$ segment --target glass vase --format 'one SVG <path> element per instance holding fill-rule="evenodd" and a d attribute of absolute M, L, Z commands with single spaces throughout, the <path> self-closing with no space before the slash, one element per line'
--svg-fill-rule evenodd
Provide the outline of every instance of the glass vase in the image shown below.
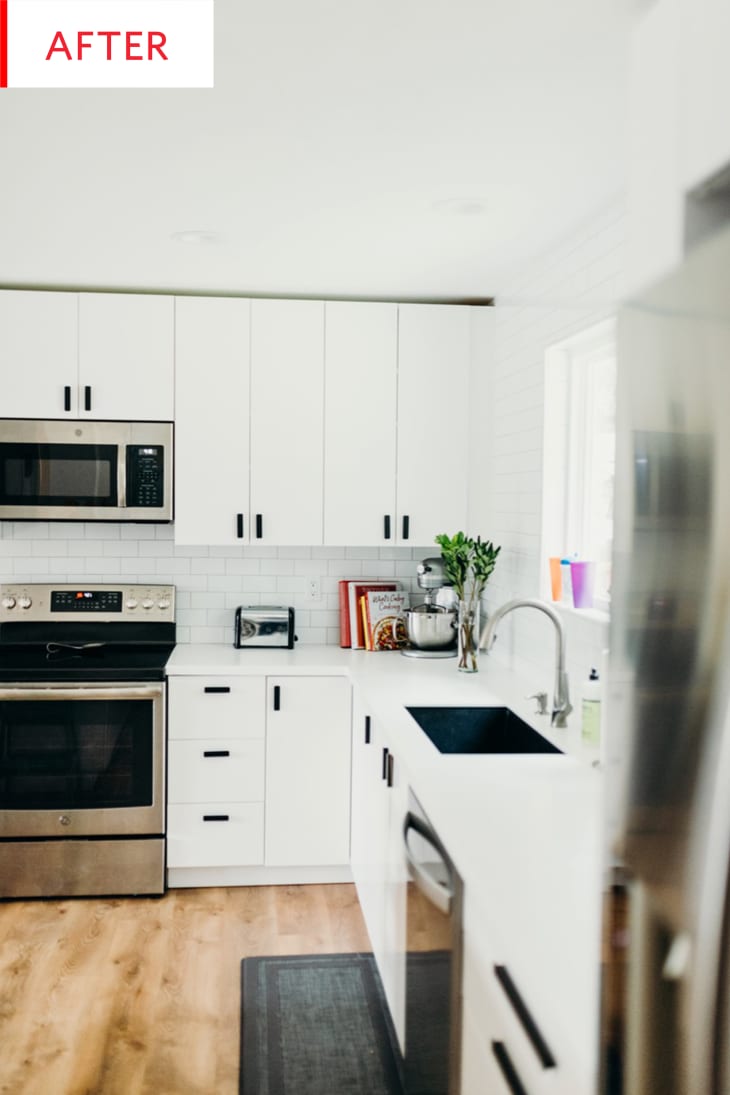
<path fill-rule="evenodd" d="M 480 606 L 479 601 L 474 602 L 461 600 L 458 607 L 458 670 L 464 672 L 478 672 L 480 629 Z"/>

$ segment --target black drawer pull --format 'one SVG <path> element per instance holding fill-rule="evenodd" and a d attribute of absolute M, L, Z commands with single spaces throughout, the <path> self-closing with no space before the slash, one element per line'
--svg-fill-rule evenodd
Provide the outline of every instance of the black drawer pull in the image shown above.
<path fill-rule="evenodd" d="M 402 540 L 409 540 L 409 515 L 404 515 L 402 521 Z"/>
<path fill-rule="evenodd" d="M 237 513 L 237 538 L 244 538 L 244 513 Z"/>
<path fill-rule="evenodd" d="M 506 1048 L 502 1042 L 492 1041 L 492 1051 L 497 1061 L 503 1076 L 512 1095 L 527 1095 L 526 1090 L 518 1074 Z"/>
<path fill-rule="evenodd" d="M 392 788 L 394 775 L 394 758 L 392 753 L 389 753 L 387 759 L 387 763 L 386 767 L 387 773 L 386 779 L 387 787 Z"/>
<path fill-rule="evenodd" d="M 86 411 L 91 411 L 92 407 L 91 402 L 91 386 L 86 385 L 84 391 L 84 405 Z"/>
<path fill-rule="evenodd" d="M 556 1067 L 557 1063 L 507 969 L 505 965 L 494 965 L 494 972 L 502 987 L 534 1049 L 544 1069 Z"/>
<path fill-rule="evenodd" d="M 71 386 L 64 386 L 64 411 L 69 412 L 71 409 Z"/>
<path fill-rule="evenodd" d="M 262 514 L 258 513 L 256 516 L 256 538 L 261 539 L 263 536 L 263 527 Z"/>
<path fill-rule="evenodd" d="M 371 718 L 369 715 L 365 717 L 364 721 L 365 737 L 365 744 L 370 744 L 371 740 Z"/>
<path fill-rule="evenodd" d="M 203 822 L 227 822 L 230 820 L 230 816 L 227 814 L 210 814 L 206 815 L 203 815 Z"/>
<path fill-rule="evenodd" d="M 273 688 L 273 708 L 276 712 L 280 710 L 281 692 L 280 686 L 276 685 Z"/>
<path fill-rule="evenodd" d="M 230 757 L 230 750 L 206 750 L 202 753 L 204 757 Z"/>
<path fill-rule="evenodd" d="M 387 747 L 384 747 L 382 751 L 382 779 L 385 780 L 387 779 L 387 775 L 388 761 L 389 751 Z"/>
<path fill-rule="evenodd" d="M 230 693 L 231 689 L 230 686 L 204 686 L 204 693 L 209 694 L 217 694 Z"/>
<path fill-rule="evenodd" d="M 390 515 L 384 515 L 384 539 L 389 540 L 391 537 L 391 520 Z"/>

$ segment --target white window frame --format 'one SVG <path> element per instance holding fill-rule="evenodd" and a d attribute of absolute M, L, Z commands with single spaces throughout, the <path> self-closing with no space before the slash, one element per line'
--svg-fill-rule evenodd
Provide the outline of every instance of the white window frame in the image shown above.
<path fill-rule="evenodd" d="M 548 558 L 576 551 L 584 558 L 591 558 L 592 547 L 587 499 L 596 457 L 592 424 L 595 420 L 597 386 L 591 365 L 607 359 L 616 361 L 616 320 L 611 316 L 547 349 L 545 356 L 545 412 L 543 436 L 543 507 L 541 565 L 541 593 L 548 600 L 551 596 Z M 610 601 L 607 596 L 595 598 L 594 609 L 602 613 L 609 613 Z"/>

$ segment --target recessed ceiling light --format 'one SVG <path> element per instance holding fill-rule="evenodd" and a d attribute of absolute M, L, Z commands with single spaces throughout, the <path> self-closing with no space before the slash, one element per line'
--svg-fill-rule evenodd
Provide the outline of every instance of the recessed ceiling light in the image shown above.
<path fill-rule="evenodd" d="M 216 232 L 208 230 L 184 230 L 172 234 L 171 239 L 178 243 L 189 245 L 210 245 L 220 242 L 220 238 Z"/>
<path fill-rule="evenodd" d="M 450 215 L 459 216 L 479 216 L 487 213 L 487 201 L 479 196 L 464 196 L 442 199 L 433 203 L 433 208 L 440 212 Z"/>

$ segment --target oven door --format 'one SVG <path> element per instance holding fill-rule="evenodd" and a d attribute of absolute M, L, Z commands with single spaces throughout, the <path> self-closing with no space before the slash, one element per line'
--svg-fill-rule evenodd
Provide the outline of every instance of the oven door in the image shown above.
<path fill-rule="evenodd" d="M 56 838 L 160 835 L 164 833 L 165 705 L 163 681 L 140 684 L 113 683 L 21 684 L 0 684 L 0 838 Z"/>

